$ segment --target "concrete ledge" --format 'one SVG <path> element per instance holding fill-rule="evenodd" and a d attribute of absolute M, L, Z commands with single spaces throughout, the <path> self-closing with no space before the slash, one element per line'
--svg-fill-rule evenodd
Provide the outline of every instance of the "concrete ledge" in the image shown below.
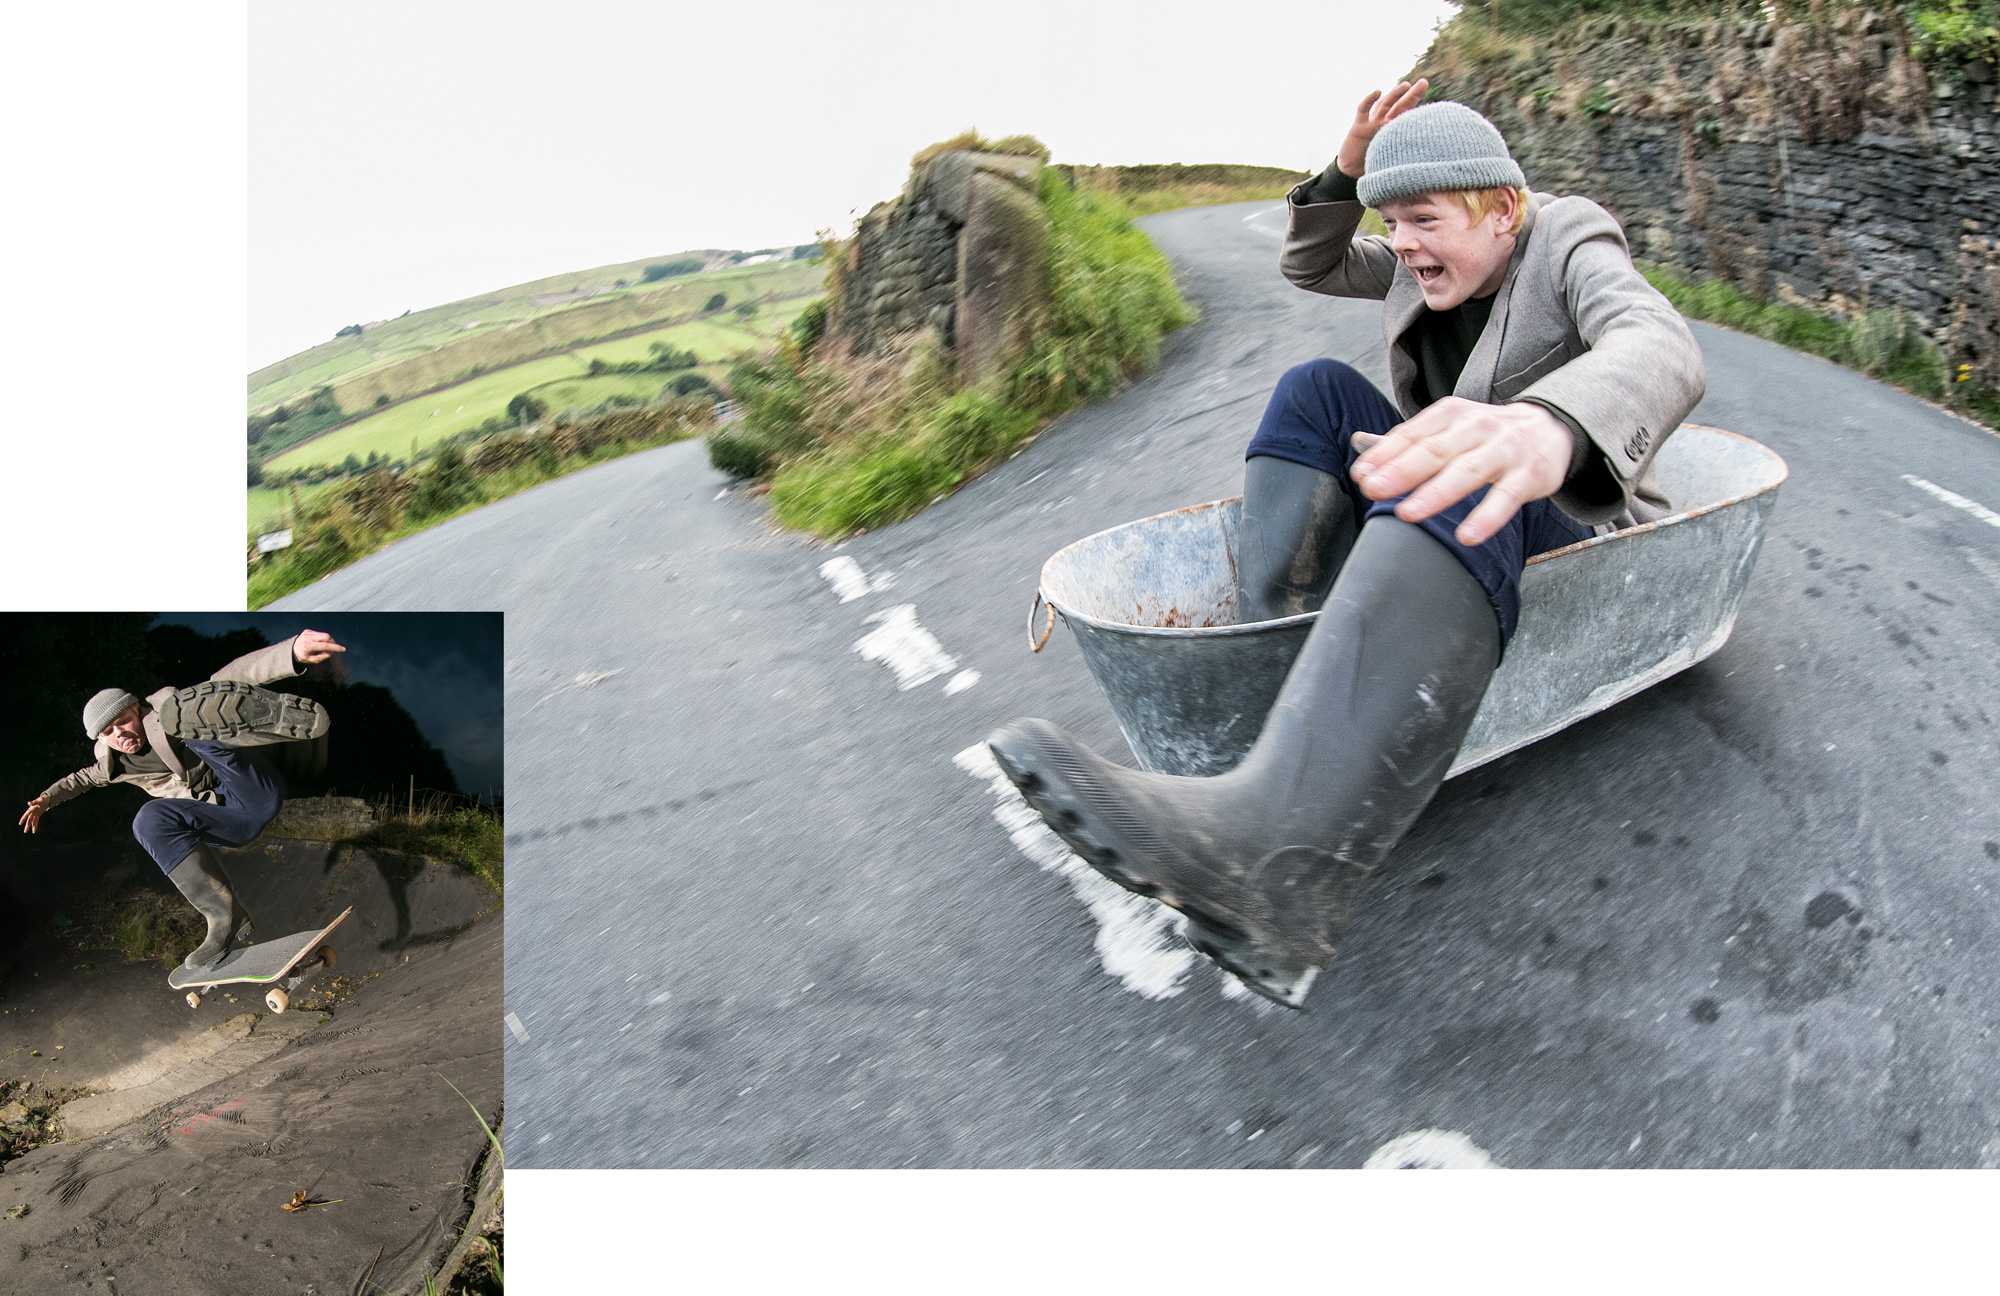
<path fill-rule="evenodd" d="M 60 1109 L 64 1135 L 71 1140 L 91 1138 L 203 1088 L 243 1072 L 319 1026 L 322 1017 L 317 1011 L 266 1015 L 245 1012 L 192 1039 L 176 1043 L 125 1067 L 105 1082 L 105 1091 L 71 1101 Z"/>

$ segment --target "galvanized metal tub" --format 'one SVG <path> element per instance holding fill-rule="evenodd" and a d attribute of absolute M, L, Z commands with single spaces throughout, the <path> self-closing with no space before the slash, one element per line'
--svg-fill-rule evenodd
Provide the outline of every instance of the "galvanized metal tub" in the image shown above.
<path fill-rule="evenodd" d="M 1691 505 L 1669 517 L 1530 558 L 1522 577 L 1520 623 L 1448 777 L 1486 763 L 1624 699 L 1716 652 L 1728 638 L 1787 468 L 1778 455 L 1746 437 L 1697 425 L 1682 425 L 1656 455 L 1656 474 L 1668 498 Z M 1098 532 L 1055 553 L 1042 569 L 1037 602 L 1052 609 L 1037 649 L 1059 616 L 1072 631 L 1141 768 L 1164 773 L 1211 776 L 1228 770 L 1250 749 L 1318 613 L 1238 626 L 1235 605 L 1235 557 L 1241 500 L 1233 498 L 1176 510 Z"/>

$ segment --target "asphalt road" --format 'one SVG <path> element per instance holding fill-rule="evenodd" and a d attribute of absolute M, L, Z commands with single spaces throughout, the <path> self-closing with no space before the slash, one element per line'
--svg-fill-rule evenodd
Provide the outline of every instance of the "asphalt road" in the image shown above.
<path fill-rule="evenodd" d="M 413 538 L 283 601 L 284 608 L 506 609 L 513 937 L 508 961 L 510 1158 L 515 1166 L 1351 1166 L 1415 1130 L 1460 1134 L 1443 1155 L 1516 1166 L 2000 1166 L 1994 891 L 2000 884 L 2000 803 L 1994 777 L 2000 625 L 2000 527 L 1909 480 L 2000 510 L 2000 439 L 1831 364 L 1701 325 L 1710 394 L 1692 418 L 1764 441 L 1792 468 L 1732 640 L 1703 666 L 1447 786 L 1379 876 L 1302 1016 L 1230 998 L 1209 966 L 1175 950 L 1157 921 L 1079 877 L 978 769 L 979 738 L 1015 714 L 1043 714 L 1121 756 L 1122 740 L 1065 631 L 1032 657 L 1021 630 L 1041 561 L 1072 538 L 1170 507 L 1238 493 L 1241 448 L 1282 370 L 1323 354 L 1383 372 L 1377 306 L 1302 294 L 1276 274 L 1280 210 L 1245 204 L 1148 218 L 1206 319 L 1169 341 L 1159 369 L 1112 401 L 1064 418 L 1015 459 L 915 520 L 832 549 L 767 529 L 759 503 L 726 493 L 696 443 L 651 451 L 552 483 Z"/>

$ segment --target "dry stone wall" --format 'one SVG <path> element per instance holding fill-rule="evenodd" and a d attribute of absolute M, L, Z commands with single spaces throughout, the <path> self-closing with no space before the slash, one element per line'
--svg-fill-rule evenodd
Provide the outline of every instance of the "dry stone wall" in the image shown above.
<path fill-rule="evenodd" d="M 1676 28 L 1607 22 L 1528 49 L 1491 43 L 1474 51 L 1443 36 L 1424 62 L 1439 84 L 1432 96 L 1466 101 L 1497 122 L 1536 189 L 1588 195 L 1610 209 L 1624 225 L 1634 254 L 1697 279 L 1719 276 L 1760 298 L 1809 303 L 1841 319 L 1888 306 L 1912 313 L 1953 364 L 1968 363 L 1988 386 L 2000 383 L 2000 122 L 1991 70 L 1984 65 L 1929 71 L 1906 54 L 1910 41 L 1895 17 L 1848 9 L 1790 25 L 1737 20 Z"/>
<path fill-rule="evenodd" d="M 1030 318 L 1047 297 L 1047 224 L 1038 198 L 1041 164 L 1032 157 L 949 151 L 914 170 L 899 197 L 874 207 L 860 222 L 839 271 L 839 294 L 829 331 L 857 354 L 875 354 L 927 328 L 955 353 L 961 373 L 972 383 L 997 369 L 1024 347 Z"/>

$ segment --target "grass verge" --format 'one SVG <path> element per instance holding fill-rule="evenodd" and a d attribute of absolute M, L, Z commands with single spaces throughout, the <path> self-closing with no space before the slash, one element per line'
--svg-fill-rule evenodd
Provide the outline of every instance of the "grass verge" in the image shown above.
<path fill-rule="evenodd" d="M 294 800 L 267 832 L 274 835 L 344 843 L 351 846 L 380 848 L 448 864 L 473 874 L 501 895 L 504 881 L 504 812 L 463 796 L 427 791 L 407 797 L 400 795 L 378 797 L 372 809 L 372 821 L 362 824 L 349 812 L 315 814 Z"/>
<path fill-rule="evenodd" d="M 1687 281 L 1656 265 L 1640 264 L 1641 273 L 1687 317 L 1715 323 L 1828 359 L 1970 416 L 1990 428 L 2000 430 L 2000 394 L 1972 380 L 1969 366 L 1953 366 L 1947 354 L 1924 336 L 1914 317 L 1897 310 L 1875 310 L 1849 321 L 1837 320 L 1793 304 L 1757 301 L 1723 280 Z"/>
<path fill-rule="evenodd" d="M 825 312 L 803 314 L 771 358 L 741 361 L 731 370 L 730 389 L 746 414 L 741 424 L 709 436 L 710 461 L 735 475 L 768 478 L 773 516 L 784 525 L 829 537 L 872 529 L 910 516 L 1017 450 L 1046 420 L 1084 401 L 1101 399 L 1156 361 L 1161 336 L 1196 319 L 1196 311 L 1181 298 L 1166 259 L 1126 214 L 1122 202 L 1072 186 L 1058 170 L 1046 169 L 1038 193 L 1049 229 L 1050 298 L 1030 331 L 1031 342 L 1013 366 L 974 387 L 962 387 L 952 362 L 931 333 L 917 334 L 882 354 L 860 357 L 820 344 Z"/>
<path fill-rule="evenodd" d="M 498 1201 L 492 1217 L 476 1237 L 478 1245 L 467 1252 L 441 1296 L 496 1296 L 504 1290 L 503 1249 L 503 1209 Z M 440 1078 L 465 1102 L 488 1139 L 493 1163 L 504 1171 L 504 1149 L 501 1139 L 480 1114 L 477 1107 L 447 1078 L 440 1074 Z M 427 1274 L 425 1284 L 426 1296 L 439 1296 L 435 1278 Z"/>
<path fill-rule="evenodd" d="M 389 798 L 378 809 L 376 823 L 367 830 L 346 838 L 350 845 L 381 848 L 424 857 L 462 869 L 486 883 L 498 895 L 504 895 L 504 816 L 500 810 L 443 798 L 426 798 L 411 809 L 399 809 L 401 803 Z"/>
<path fill-rule="evenodd" d="M 467 448 L 453 442 L 438 449 L 425 468 L 399 473 L 382 469 L 346 480 L 303 504 L 293 526 L 293 546 L 264 556 L 251 555 L 247 607 L 258 609 L 402 538 L 522 490 L 622 455 L 700 435 L 712 421 L 710 400 L 693 396 L 638 409 L 620 409 L 574 421 L 554 420 L 527 434 L 501 434 Z"/>

